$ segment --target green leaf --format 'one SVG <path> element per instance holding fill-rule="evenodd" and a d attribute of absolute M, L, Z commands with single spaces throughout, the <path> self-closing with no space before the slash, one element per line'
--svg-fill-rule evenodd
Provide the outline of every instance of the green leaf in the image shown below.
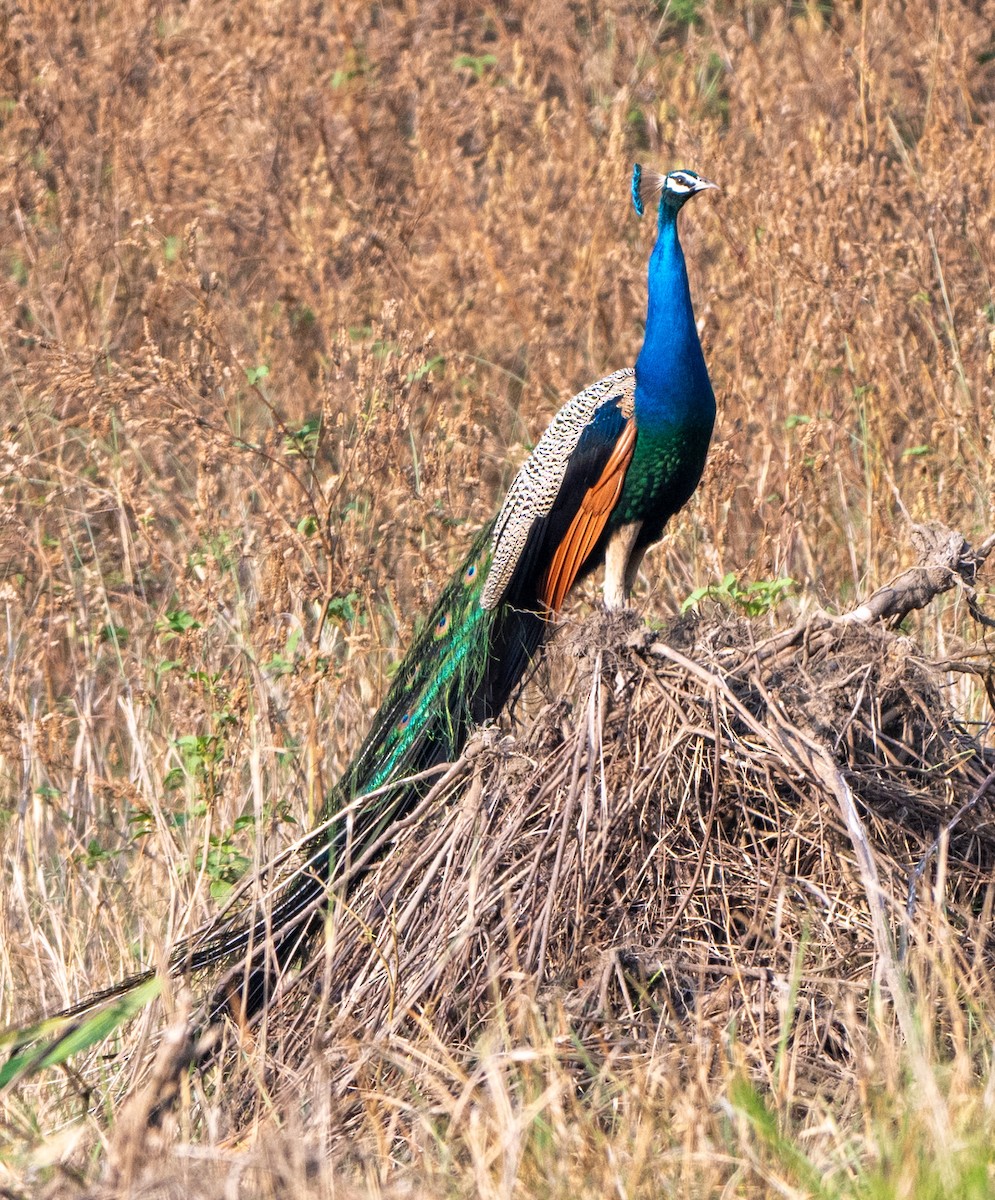
<path fill-rule="evenodd" d="M 748 1122 L 758 1138 L 772 1154 L 777 1162 L 815 1196 L 828 1198 L 831 1194 L 823 1184 L 821 1173 L 798 1146 L 780 1131 L 776 1114 L 768 1107 L 764 1099 L 750 1081 L 738 1075 L 732 1081 L 729 1095 L 730 1103 Z"/>
<path fill-rule="evenodd" d="M 406 375 L 406 382 L 412 382 L 419 381 L 438 368 L 444 366 L 445 362 L 444 356 L 440 355 L 436 355 L 423 364 Z"/>
<path fill-rule="evenodd" d="M 452 64 L 453 70 L 468 69 L 472 72 L 476 79 L 480 80 L 486 70 L 497 65 L 497 59 L 495 55 L 488 53 L 480 55 L 461 54 L 455 57 Z"/>
<path fill-rule="evenodd" d="M 192 630 L 201 628 L 201 624 L 193 618 L 191 614 L 184 610 L 173 610 L 167 612 L 164 617 L 157 621 L 156 627 L 158 631 L 163 632 L 170 636 L 177 636 Z"/>
<path fill-rule="evenodd" d="M 734 573 L 727 573 L 719 584 L 695 589 L 681 605 L 681 614 L 705 598 L 715 599 L 740 608 L 750 617 L 765 615 L 778 605 L 797 583 L 792 578 L 784 577 L 773 580 L 760 580 L 741 586 Z"/>
<path fill-rule="evenodd" d="M 321 432 L 321 416 L 315 416 L 303 423 L 298 429 L 289 431 L 283 441 L 284 453 L 312 458 L 317 449 Z"/>
<path fill-rule="evenodd" d="M 120 994 L 90 1013 L 48 1018 L 25 1028 L 4 1031 L 0 1036 L 0 1051 L 11 1050 L 11 1055 L 0 1068 L 0 1089 L 5 1088 L 23 1077 L 65 1062 L 71 1056 L 82 1052 L 104 1040 L 137 1014 L 161 992 L 161 977 L 152 973 L 124 986 Z"/>

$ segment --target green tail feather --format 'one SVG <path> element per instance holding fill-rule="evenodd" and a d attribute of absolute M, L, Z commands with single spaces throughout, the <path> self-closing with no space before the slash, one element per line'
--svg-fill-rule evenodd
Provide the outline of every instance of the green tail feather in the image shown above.
<path fill-rule="evenodd" d="M 434 778 L 411 780 L 429 768 L 458 758 L 473 727 L 501 712 L 548 627 L 544 616 L 503 604 L 487 610 L 480 603 L 488 569 L 492 528 L 487 526 L 478 535 L 407 652 L 364 741 L 324 808 L 326 822 L 345 806 L 375 791 L 368 804 L 355 808 L 349 829 L 341 820 L 323 828 L 304 844 L 290 871 L 271 890 L 267 911 L 249 922 L 238 916 L 211 928 L 189 958 L 194 966 L 231 957 L 251 945 L 266 947 L 270 964 L 276 961 L 281 968 L 304 956 L 323 924 L 323 901 L 348 848 L 351 863 L 356 863 L 385 829 L 405 816 L 434 783 Z M 275 979 L 271 968 L 259 963 L 240 980 L 242 1013 L 248 1015 L 263 1007 Z M 231 989 L 227 985 L 210 1004 L 215 1012 L 230 1003 Z"/>
<path fill-rule="evenodd" d="M 482 529 L 406 654 L 363 743 L 325 805 L 322 826 L 272 879 L 266 909 L 248 899 L 177 945 L 169 960 L 170 975 L 208 972 L 207 1021 L 232 1006 L 232 986 L 218 986 L 218 974 L 223 968 L 241 998 L 238 1006 L 244 1016 L 264 1007 L 274 981 L 272 963 L 282 968 L 303 957 L 323 924 L 323 904 L 346 849 L 346 825 L 331 819 L 345 806 L 375 790 L 378 794 L 354 813 L 349 834 L 350 859 L 356 862 L 383 830 L 413 808 L 434 780 L 411 782 L 411 776 L 458 757 L 473 726 L 498 714 L 519 681 L 545 631 L 545 621 L 540 615 L 505 604 L 487 610 L 479 604 L 489 565 L 491 527 Z M 107 1038 L 161 992 L 161 978 L 148 971 L 100 993 L 68 1011 L 23 1028 L 0 1031 L 0 1052 L 11 1055 L 0 1069 L 0 1087 L 59 1063 Z"/>

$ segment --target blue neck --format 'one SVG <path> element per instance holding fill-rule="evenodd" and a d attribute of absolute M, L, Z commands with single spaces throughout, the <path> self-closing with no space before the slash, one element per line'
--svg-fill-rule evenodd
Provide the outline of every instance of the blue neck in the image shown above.
<path fill-rule="evenodd" d="M 677 212 L 664 203 L 660 204 L 658 237 L 648 266 L 648 308 L 643 345 L 635 365 L 636 379 L 635 400 L 637 424 L 663 420 L 670 422 L 707 415 L 709 408 L 714 414 L 714 399 L 696 329 L 684 257 L 677 234 Z"/>

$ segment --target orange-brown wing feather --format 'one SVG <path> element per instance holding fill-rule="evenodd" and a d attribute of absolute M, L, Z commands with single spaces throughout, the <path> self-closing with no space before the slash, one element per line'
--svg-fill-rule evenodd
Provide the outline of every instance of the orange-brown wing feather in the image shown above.
<path fill-rule="evenodd" d="M 587 490 L 567 531 L 557 548 L 543 579 L 540 596 L 551 613 L 556 613 L 562 604 L 585 560 L 597 542 L 620 495 L 626 471 L 631 460 L 635 444 L 636 430 L 634 421 L 630 419 L 626 424 L 598 480 Z"/>

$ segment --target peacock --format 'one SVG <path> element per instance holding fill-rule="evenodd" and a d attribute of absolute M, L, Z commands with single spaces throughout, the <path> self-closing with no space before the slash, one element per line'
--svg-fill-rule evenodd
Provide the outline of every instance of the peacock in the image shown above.
<path fill-rule="evenodd" d="M 643 344 L 634 367 L 616 371 L 578 393 L 561 408 L 516 476 L 495 519 L 479 533 L 410 647 L 360 748 L 324 805 L 323 822 L 268 879 L 266 904 L 247 898 L 177 945 L 168 961 L 168 974 L 202 981 L 198 1021 L 209 1027 L 227 1015 L 245 1023 L 264 1010 L 286 968 L 305 959 L 323 927 L 330 890 L 346 877 L 350 887 L 369 864 L 363 853 L 424 796 L 434 780 L 433 768 L 458 758 L 473 728 L 499 715 L 535 658 L 573 584 L 604 562 L 604 603 L 609 610 L 624 607 L 646 549 L 660 538 L 666 522 L 689 500 L 702 475 L 717 409 L 695 322 L 684 256 L 678 236 L 677 215 L 688 199 L 716 185 L 685 168 L 662 174 L 635 165 L 631 197 L 638 216 L 649 201 L 657 204 L 658 231 L 648 270 L 648 305 Z M 1 1033 L 0 1087 L 100 1042 L 160 993 L 163 976 L 147 969 L 47 1020 Z"/>

